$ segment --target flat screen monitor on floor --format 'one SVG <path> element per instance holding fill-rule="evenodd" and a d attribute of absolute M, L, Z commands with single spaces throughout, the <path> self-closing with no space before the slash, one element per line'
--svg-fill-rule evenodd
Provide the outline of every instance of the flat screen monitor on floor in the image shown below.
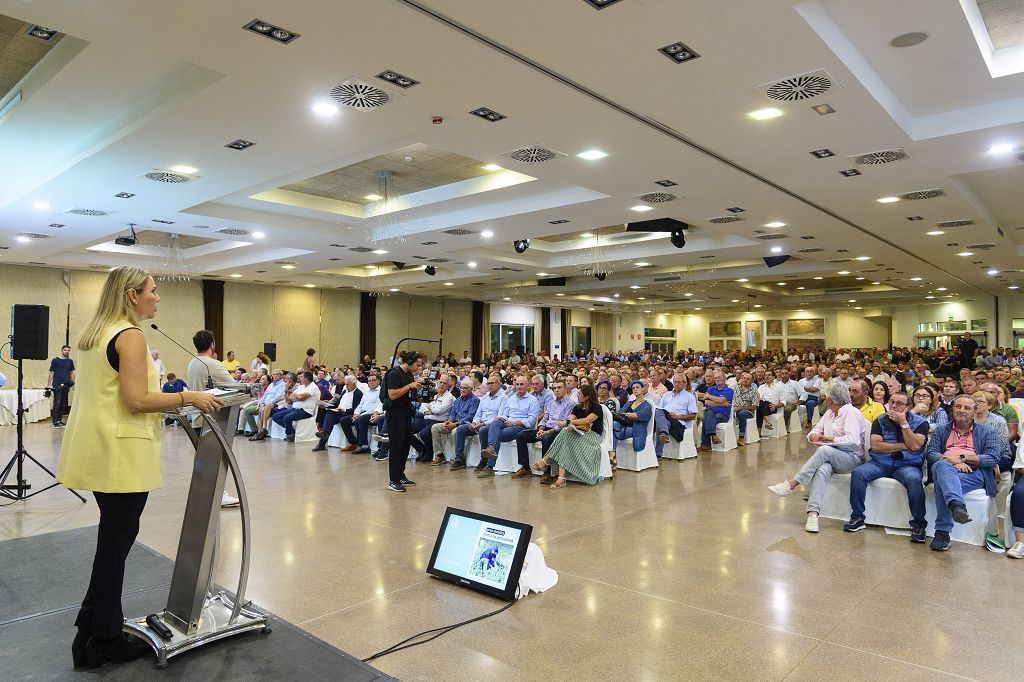
<path fill-rule="evenodd" d="M 509 601 L 515 599 L 524 558 L 532 532 L 532 526 L 512 521 L 449 507 L 446 511 L 427 569 L 430 574 L 468 588 Z"/>

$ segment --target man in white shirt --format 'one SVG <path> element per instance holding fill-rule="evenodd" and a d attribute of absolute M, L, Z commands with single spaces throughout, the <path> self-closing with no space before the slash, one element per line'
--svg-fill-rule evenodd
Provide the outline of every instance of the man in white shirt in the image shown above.
<path fill-rule="evenodd" d="M 790 422 L 790 416 L 797 408 L 800 403 L 806 400 L 807 394 L 796 380 L 792 379 L 788 370 L 784 369 L 779 369 L 778 390 L 781 404 L 783 402 L 784 418 L 787 429 Z"/>
<path fill-rule="evenodd" d="M 166 374 L 166 369 L 163 361 L 159 359 L 159 350 L 155 349 L 151 349 L 151 356 L 154 362 L 159 379 L 159 383 L 163 385 Z"/>
<path fill-rule="evenodd" d="M 763 427 L 770 430 L 774 428 L 771 421 L 765 421 L 765 416 L 775 413 L 783 405 L 780 400 L 779 389 L 779 384 L 776 380 L 775 373 L 771 370 L 762 371 L 758 367 L 757 373 L 763 377 L 757 387 L 760 400 L 756 417 L 759 432 Z"/>
<path fill-rule="evenodd" d="M 380 398 L 381 383 L 378 374 L 372 374 L 367 377 L 367 389 L 360 389 L 364 395 L 355 411 L 353 421 L 356 427 L 356 441 L 358 445 L 357 449 L 352 454 L 369 454 L 369 429 L 373 426 L 379 424 L 383 419 L 384 412 Z"/>
<path fill-rule="evenodd" d="M 313 451 L 326 451 L 326 444 L 335 425 L 340 425 L 350 443 L 342 449 L 343 452 L 353 451 L 357 448 L 355 435 L 352 430 L 352 423 L 355 411 L 359 406 L 363 393 L 356 385 L 356 376 L 347 374 L 344 378 L 343 390 L 326 403 L 326 412 L 322 429 L 317 435 L 320 439 L 318 444 L 314 446 Z M 316 388 L 319 393 L 319 387 L 314 383 L 310 388 Z"/>
<path fill-rule="evenodd" d="M 804 369 L 804 377 L 800 379 L 799 384 L 806 396 L 804 403 L 806 410 L 806 414 L 807 420 L 805 425 L 809 430 L 812 426 L 812 418 L 813 412 L 818 406 L 821 400 L 821 395 L 822 379 L 816 375 L 814 366 L 810 365 Z"/>
<path fill-rule="evenodd" d="M 418 413 L 414 416 L 411 429 L 414 437 L 409 441 L 418 454 L 416 462 L 429 462 L 433 460 L 431 429 L 436 423 L 446 422 L 456 399 L 451 392 L 451 382 L 447 375 L 440 375 L 436 380 L 436 393 L 433 401 L 421 405 Z"/>
<path fill-rule="evenodd" d="M 294 422 L 313 417 L 315 415 L 320 399 L 320 389 L 314 382 L 312 371 L 302 371 L 297 376 L 298 384 L 285 394 L 285 401 L 288 405 L 287 409 L 275 410 L 272 419 L 285 430 L 286 441 L 294 443 L 295 437 Z"/>
<path fill-rule="evenodd" d="M 463 357 L 458 360 L 458 364 L 461 366 L 468 366 L 473 364 L 473 361 L 469 354 L 469 350 L 464 350 Z"/>
<path fill-rule="evenodd" d="M 787 358 L 787 362 L 799 362 L 800 358 L 799 354 L 794 350 L 791 350 Z"/>
<path fill-rule="evenodd" d="M 213 357 L 216 350 L 216 343 L 213 333 L 207 330 L 201 330 L 193 336 L 193 343 L 196 350 L 196 356 L 188 363 L 187 378 L 190 390 L 197 391 L 202 391 L 214 386 L 229 385 L 236 383 L 224 365 Z"/>

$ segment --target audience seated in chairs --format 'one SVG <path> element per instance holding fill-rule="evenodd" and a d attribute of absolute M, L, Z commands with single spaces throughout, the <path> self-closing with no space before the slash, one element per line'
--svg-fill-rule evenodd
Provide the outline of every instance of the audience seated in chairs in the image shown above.
<path fill-rule="evenodd" d="M 439 466 L 445 462 L 444 448 L 448 440 L 454 438 L 456 430 L 459 426 L 471 424 L 479 406 L 479 398 L 473 394 L 474 382 L 472 378 L 466 377 L 461 380 L 459 388 L 461 394 L 455 400 L 449 412 L 447 419 L 443 422 L 432 424 L 430 430 L 430 438 L 434 454 L 431 466 Z"/>
<path fill-rule="evenodd" d="M 774 371 L 758 367 L 756 374 L 759 378 L 757 388 L 759 400 L 756 418 L 757 427 L 759 431 L 763 428 L 770 430 L 774 429 L 772 422 L 764 418 L 775 413 L 786 404 L 780 401 L 779 384 L 776 380 Z"/>
<path fill-rule="evenodd" d="M 525 376 L 520 375 L 514 378 L 514 391 L 507 396 L 496 417 L 480 430 L 481 443 L 486 440 L 487 444 L 481 451 L 482 461 L 486 461 L 486 465 L 477 474 L 478 478 L 493 477 L 501 442 L 513 442 L 520 433 L 535 428 L 541 407 L 535 397 L 528 392 L 528 383 Z M 521 467 L 515 473 L 523 472 L 518 478 L 529 474 L 529 469 Z"/>
<path fill-rule="evenodd" d="M 613 414 L 613 442 L 616 447 L 620 440 L 631 439 L 634 450 L 640 453 L 646 446 L 647 431 L 650 421 L 654 416 L 654 409 L 647 399 L 646 386 L 642 380 L 634 380 L 629 387 L 632 392 L 632 398 L 624 402 L 619 411 Z M 617 463 L 613 458 L 612 464 L 614 469 Z"/>
<path fill-rule="evenodd" d="M 964 499 L 965 494 L 977 489 L 984 489 L 989 498 L 995 496 L 997 491 L 994 472 L 999 462 L 1000 447 L 996 430 L 974 422 L 978 402 L 973 396 L 961 395 L 955 401 L 953 407 L 953 422 L 936 428 L 927 450 L 927 458 L 930 463 L 935 489 L 936 518 L 934 538 L 930 546 L 934 551 L 947 551 L 950 546 L 950 533 L 954 522 L 964 524 L 971 521 Z"/>
<path fill-rule="evenodd" d="M 929 435 L 937 426 L 946 424 L 949 420 L 948 415 L 941 406 L 939 393 L 932 384 L 923 382 L 913 391 L 912 398 L 913 405 L 912 411 L 927 420 L 929 425 Z"/>
<path fill-rule="evenodd" d="M 257 441 L 265 439 L 268 434 L 269 423 L 273 412 L 280 405 L 287 404 L 284 399 L 285 394 L 294 384 L 295 379 L 294 374 L 290 374 L 286 377 L 280 369 L 274 369 L 271 374 L 272 381 L 265 392 L 259 398 L 255 417 L 251 414 L 246 414 L 246 423 L 253 432 L 249 439 L 251 441 Z"/>
<path fill-rule="evenodd" d="M 384 419 L 384 413 L 380 398 L 380 378 L 379 373 L 370 373 L 366 379 L 366 390 L 360 389 L 363 393 L 359 405 L 355 408 L 352 421 L 355 425 L 357 449 L 353 450 L 353 454 L 369 454 L 370 450 L 369 443 L 369 429 Z"/>
<path fill-rule="evenodd" d="M 721 371 L 715 371 L 712 375 L 713 384 L 709 386 L 705 392 L 697 394 L 697 399 L 704 402 L 705 407 L 702 425 L 701 442 L 697 452 L 710 451 L 712 443 L 718 444 L 720 441 L 717 435 L 717 426 L 727 422 L 731 414 L 734 394 L 733 389 L 726 386 L 725 377 Z"/>
<path fill-rule="evenodd" d="M 572 408 L 576 405 L 576 401 L 567 395 L 564 381 L 558 380 L 552 383 L 553 394 L 543 404 L 543 411 L 538 419 L 536 428 L 526 429 L 518 433 L 516 440 L 519 469 L 512 474 L 512 478 L 522 478 L 530 476 L 529 445 L 536 442 L 541 442 L 542 457 L 547 453 L 552 443 L 563 428 L 568 425 Z M 535 376 L 534 381 L 539 377 Z"/>
<path fill-rule="evenodd" d="M 819 532 L 818 515 L 832 473 L 849 473 L 865 461 L 864 443 L 866 423 L 862 415 L 851 403 L 849 390 L 842 383 L 836 382 L 825 395 L 829 409 L 807 436 L 808 441 L 818 446 L 815 452 L 792 479 L 769 486 L 769 491 L 782 498 L 791 495 L 798 485 L 812 485 L 806 509 L 807 516 L 805 530 L 809 532 Z"/>
<path fill-rule="evenodd" d="M 859 466 L 852 472 L 850 498 L 852 511 L 851 518 L 844 526 L 845 531 L 856 532 L 866 528 L 865 503 L 867 489 L 870 482 L 884 477 L 896 479 L 906 488 L 911 516 L 911 542 L 922 543 L 926 541 L 925 494 L 923 483 L 922 465 L 930 429 L 928 418 L 908 409 L 909 399 L 905 391 L 900 390 L 889 396 L 889 409 L 872 423 L 869 461 Z"/>
<path fill-rule="evenodd" d="M 436 393 L 434 399 L 428 403 L 421 404 L 418 412 L 413 419 L 411 430 L 414 435 L 410 440 L 412 446 L 418 453 L 417 462 L 431 462 L 436 451 L 431 452 L 432 444 L 432 427 L 447 421 L 456 399 L 450 391 L 451 384 L 447 375 L 440 375 L 436 380 Z"/>
<path fill-rule="evenodd" d="M 742 372 L 739 376 L 738 385 L 734 392 L 733 401 L 734 416 L 738 423 L 739 436 L 736 444 L 741 447 L 746 444 L 746 434 L 747 420 L 754 418 L 757 413 L 760 397 L 757 389 L 753 384 L 753 378 L 750 372 Z"/>
<path fill-rule="evenodd" d="M 804 401 L 806 412 L 806 419 L 805 428 L 812 429 L 812 423 L 813 412 L 821 401 L 821 389 L 824 381 L 822 377 L 818 376 L 813 365 L 808 365 L 804 370 L 804 375 L 799 381 L 800 386 L 806 397 Z"/>
<path fill-rule="evenodd" d="M 598 483 L 602 454 L 603 415 L 596 391 L 589 385 L 582 385 L 578 392 L 578 403 L 572 410 L 569 420 L 569 426 L 561 430 L 552 443 L 547 454 L 532 467 L 545 473 L 542 483 L 552 482 L 551 489 L 566 487 L 566 474 L 570 474 L 590 486 Z M 559 468 L 557 478 L 553 478 L 547 470 L 555 465 Z"/>
<path fill-rule="evenodd" d="M 664 445 L 669 442 L 669 436 L 680 443 L 685 436 L 687 429 L 692 428 L 697 414 L 697 405 L 695 396 L 689 390 L 691 386 L 689 379 L 685 374 L 677 373 L 672 378 L 672 391 L 664 394 L 661 398 L 658 408 L 655 412 L 655 427 L 657 438 L 655 449 L 656 456 L 660 459 L 664 449 Z"/>
<path fill-rule="evenodd" d="M 320 398 L 319 388 L 314 384 L 312 371 L 303 371 L 297 376 L 298 381 L 285 395 L 286 408 L 275 410 L 272 415 L 272 420 L 284 429 L 286 440 L 292 443 L 295 439 L 295 422 L 313 417 L 316 412 Z"/>
<path fill-rule="evenodd" d="M 324 451 L 333 429 L 336 425 L 340 425 L 350 443 L 341 450 L 348 452 L 357 450 L 357 438 L 352 429 L 352 424 L 356 410 L 359 406 L 362 399 L 362 391 L 356 387 L 356 376 L 347 374 L 344 378 L 343 390 L 324 405 L 325 415 L 322 430 L 317 433 L 319 440 L 318 444 L 313 447 L 313 451 Z M 318 389 L 317 398 L 320 399 L 319 386 L 312 384 Z"/>
<path fill-rule="evenodd" d="M 861 379 L 854 379 L 849 385 L 849 391 L 851 399 L 851 404 L 858 408 L 862 415 L 867 421 L 872 422 L 885 412 L 883 405 L 871 399 L 870 395 L 871 387 L 867 380 Z"/>
<path fill-rule="evenodd" d="M 455 429 L 455 457 L 450 466 L 450 470 L 456 470 L 464 467 L 466 463 L 465 448 L 467 438 L 477 434 L 497 417 L 507 396 L 501 390 L 501 376 L 495 372 L 489 376 L 486 384 L 488 392 L 484 396 L 479 398 L 479 404 L 476 412 L 470 423 L 461 425 Z M 486 459 L 481 456 L 481 460 L 476 469 L 481 470 L 486 467 Z"/>

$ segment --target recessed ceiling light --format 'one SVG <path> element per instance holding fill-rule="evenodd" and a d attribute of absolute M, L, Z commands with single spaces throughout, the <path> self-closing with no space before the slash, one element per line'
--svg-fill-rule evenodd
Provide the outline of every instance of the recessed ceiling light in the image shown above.
<path fill-rule="evenodd" d="M 988 270 L 987 274 L 992 275 L 998 275 L 1000 271 L 996 269 L 991 269 L 989 270 Z"/>
<path fill-rule="evenodd" d="M 936 297 L 933 295 L 928 295 L 924 297 L 927 299 L 933 299 Z"/>
<path fill-rule="evenodd" d="M 908 216 L 907 219 L 909 221 L 919 221 L 923 220 L 923 217 L 919 216 Z"/>
<path fill-rule="evenodd" d="M 785 227 L 787 223 L 776 221 L 765 224 L 764 223 L 764 227 L 773 228 L 778 228 Z"/>
<path fill-rule="evenodd" d="M 281 266 L 283 270 L 284 269 L 295 269 L 296 265 L 286 264 Z"/>
<path fill-rule="evenodd" d="M 251 233 L 251 236 L 256 239 L 262 239 L 266 237 L 265 233 L 258 231 L 256 232 Z"/>
<path fill-rule="evenodd" d="M 312 288 L 316 285 L 309 283 L 302 285 L 306 288 Z"/>
<path fill-rule="evenodd" d="M 115 198 L 120 198 L 127 199 L 136 196 L 134 193 L 124 192 L 120 192 L 116 194 L 115 193 Z"/>
<path fill-rule="evenodd" d="M 942 291 L 943 292 L 948 290 L 948 288 L 944 287 L 939 287 L 935 290 L 940 291 Z"/>
<path fill-rule="evenodd" d="M 641 288 L 639 285 L 630 285 L 629 289 L 637 290 Z"/>
<path fill-rule="evenodd" d="M 566 295 L 563 293 L 556 293 L 555 295 L 561 297 Z"/>
<path fill-rule="evenodd" d="M 913 277 L 909 279 L 911 280 L 910 281 L 918 282 L 916 281 L 922 281 L 923 278 L 921 277 Z"/>
<path fill-rule="evenodd" d="M 786 283 L 784 282 L 778 282 L 777 285 L 780 286 L 786 286 Z"/>
<path fill-rule="evenodd" d="M 484 230 L 481 232 L 481 236 L 485 238 L 489 238 L 493 237 L 493 231 L 489 230 Z"/>
<path fill-rule="evenodd" d="M 821 276 L 817 276 L 812 278 L 815 280 L 821 280 L 824 278 Z"/>
<path fill-rule="evenodd" d="M 559 219 L 557 220 L 549 221 L 550 224 L 564 224 L 570 222 L 569 220 L 565 219 Z"/>
<path fill-rule="evenodd" d="M 893 203 L 899 201 L 899 197 L 893 196 L 888 196 L 877 199 L 877 203 Z"/>
<path fill-rule="evenodd" d="M 822 158 L 826 158 L 835 156 L 835 153 L 828 149 L 821 149 L 815 150 L 808 152 L 813 156 L 820 159 Z"/>
<path fill-rule="evenodd" d="M 392 292 L 399 292 L 399 289 L 397 288 L 389 288 L 389 291 Z"/>
<path fill-rule="evenodd" d="M 197 173 L 199 169 L 186 165 L 176 165 L 170 167 L 170 170 L 174 171 L 174 172 L 183 174 L 190 175 Z"/>
<path fill-rule="evenodd" d="M 235 278 L 241 278 L 242 276 L 242 274 L 237 273 L 234 273 L 230 274 L 230 277 Z"/>
<path fill-rule="evenodd" d="M 651 313 L 651 310 L 645 310 L 642 312 L 647 313 Z"/>
<path fill-rule="evenodd" d="M 782 116 L 783 112 L 777 108 L 772 107 L 754 111 L 748 113 L 747 116 L 755 120 L 765 120 L 777 117 Z"/>
<path fill-rule="evenodd" d="M 646 300 L 646 297 L 638 297 L 637 301 L 638 300 Z"/>
<path fill-rule="evenodd" d="M 676 42 L 663 47 L 657 50 L 676 63 L 683 63 L 700 57 L 701 56 L 681 42 Z"/>
<path fill-rule="evenodd" d="M 738 303 L 739 301 L 739 299 L 733 299 L 732 298 L 731 303 Z"/>
<path fill-rule="evenodd" d="M 989 153 L 994 154 L 1008 154 L 1014 152 L 1014 145 L 1007 143 L 999 143 L 991 146 L 988 150 Z"/>
<path fill-rule="evenodd" d="M 754 306 L 755 308 L 759 308 L 763 307 L 762 304 L 755 304 Z"/>
<path fill-rule="evenodd" d="M 749 281 L 747 278 L 739 278 L 741 279 L 737 279 L 736 282 L 741 283 L 745 283 Z"/>
<path fill-rule="evenodd" d="M 677 186 L 679 184 L 669 179 L 662 179 L 664 180 L 655 181 L 655 184 L 665 187 Z"/>
<path fill-rule="evenodd" d="M 454 286 L 454 283 L 452 282 L 446 282 L 445 281 L 444 286 Z"/>
<path fill-rule="evenodd" d="M 386 70 L 376 75 L 376 78 L 395 85 L 403 89 L 407 89 L 419 84 L 419 82 L 407 76 L 401 74 L 392 70 Z"/>
<path fill-rule="evenodd" d="M 974 255 L 974 253 L 970 251 L 962 251 L 957 254 L 958 256 L 965 257 Z"/>
<path fill-rule="evenodd" d="M 321 102 L 314 105 L 311 109 L 314 113 L 323 116 L 332 116 L 338 114 L 339 108 L 332 104 L 325 102 Z"/>
<path fill-rule="evenodd" d="M 618 293 L 614 293 L 613 296 L 615 298 L 619 298 L 620 296 L 620 294 Z"/>
<path fill-rule="evenodd" d="M 376 249 L 372 251 L 373 254 L 380 255 L 384 255 L 388 253 L 388 251 L 383 249 Z"/>
<path fill-rule="evenodd" d="M 379 201 L 383 199 L 384 198 L 380 195 L 373 193 L 371 194 L 365 195 L 364 199 L 368 200 L 369 201 Z"/>
<path fill-rule="evenodd" d="M 598 160 L 604 158 L 608 156 L 608 154 L 600 150 L 592 149 L 594 150 L 588 150 L 577 154 L 578 157 L 587 160 Z"/>
<path fill-rule="evenodd" d="M 838 272 L 839 275 L 846 275 L 850 274 L 850 271 L 843 270 Z"/>
<path fill-rule="evenodd" d="M 595 311 L 596 309 L 592 307 L 587 309 L 590 311 Z"/>
<path fill-rule="evenodd" d="M 536 276 L 541 277 L 546 277 L 550 274 L 548 273 L 543 272 L 540 272 L 536 273 Z"/>
<path fill-rule="evenodd" d="M 856 310 L 860 310 L 863 308 L 860 306 L 855 306 L 854 309 Z"/>
<path fill-rule="evenodd" d="M 926 233 L 929 236 L 934 236 L 943 235 L 945 231 L 941 230 L 933 230 Z"/>
<path fill-rule="evenodd" d="M 486 107 L 481 107 L 469 112 L 473 115 L 490 122 L 497 122 L 503 120 L 508 117 Z"/>
<path fill-rule="evenodd" d="M 732 213 L 741 213 L 746 211 L 746 209 L 739 207 L 737 207 L 733 206 L 735 207 L 730 207 L 726 209 L 725 210 Z"/>
<path fill-rule="evenodd" d="M 698 311 L 703 309 L 700 307 L 696 307 L 693 309 Z"/>
<path fill-rule="evenodd" d="M 890 41 L 890 46 L 897 48 L 905 48 L 917 45 L 925 41 L 928 37 L 928 33 L 918 32 L 912 32 L 898 35 Z"/>
<path fill-rule="evenodd" d="M 237 150 L 244 150 L 256 145 L 256 143 L 254 142 L 242 139 L 238 139 L 225 145 L 226 148 Z"/>
<path fill-rule="evenodd" d="M 1012 290 L 1015 290 L 1019 289 L 1019 285 L 1010 285 L 1008 288 Z"/>
<path fill-rule="evenodd" d="M 477 267 L 477 263 L 473 261 L 471 261 L 467 263 L 467 266 L 471 268 L 475 268 Z"/>
<path fill-rule="evenodd" d="M 840 175 L 847 177 L 853 177 L 862 175 L 862 172 L 857 169 L 845 169 L 839 171 Z"/>
<path fill-rule="evenodd" d="M 781 253 L 783 249 L 781 248 L 783 247 L 775 246 L 769 250 L 773 253 Z"/>
<path fill-rule="evenodd" d="M 639 261 L 634 264 L 638 267 L 646 267 L 651 265 L 651 263 L 644 261 Z"/>
<path fill-rule="evenodd" d="M 805 287 L 803 286 L 799 286 L 798 285 L 797 290 L 805 290 Z"/>
<path fill-rule="evenodd" d="M 257 18 L 251 21 L 242 28 L 244 29 L 274 40 L 279 43 L 286 44 L 290 43 L 301 35 L 264 21 Z"/>
<path fill-rule="evenodd" d="M 692 292 L 683 293 L 684 297 L 692 297 L 694 294 Z"/>
<path fill-rule="evenodd" d="M 24 243 L 28 243 L 32 241 L 30 237 L 20 235 L 15 238 L 17 242 Z"/>
<path fill-rule="evenodd" d="M 33 208 L 40 210 L 49 210 L 52 208 L 50 204 L 46 202 L 38 201 L 32 204 Z"/>
<path fill-rule="evenodd" d="M 859 261 L 865 261 L 870 259 L 872 257 L 868 256 L 859 256 L 854 258 L 854 260 Z"/>
<path fill-rule="evenodd" d="M 849 303 L 853 303 L 857 302 L 856 299 L 849 299 L 848 301 Z"/>
<path fill-rule="evenodd" d="M 365 268 L 368 269 L 372 270 L 376 268 L 378 266 L 372 265 L 366 265 Z"/>
<path fill-rule="evenodd" d="M 875 281 L 870 284 L 874 285 L 879 285 L 882 283 L 879 281 Z"/>
<path fill-rule="evenodd" d="M 825 115 L 835 113 L 835 109 L 826 103 L 816 105 L 812 106 L 812 110 L 813 110 L 820 115 Z"/>
<path fill-rule="evenodd" d="M 858 277 L 854 279 L 858 280 L 856 281 L 862 281 L 866 279 L 863 277 Z"/>
<path fill-rule="evenodd" d="M 586 233 L 581 233 L 579 236 L 582 238 L 590 238 L 594 237 L 594 234 L 589 232 L 584 232 Z"/>
<path fill-rule="evenodd" d="M 483 170 L 491 172 L 501 170 L 503 170 L 503 167 L 496 164 L 490 163 L 482 166 Z"/>
<path fill-rule="evenodd" d="M 636 205 L 629 208 L 636 212 L 644 212 L 648 211 L 653 210 L 653 207 L 644 205 Z"/>

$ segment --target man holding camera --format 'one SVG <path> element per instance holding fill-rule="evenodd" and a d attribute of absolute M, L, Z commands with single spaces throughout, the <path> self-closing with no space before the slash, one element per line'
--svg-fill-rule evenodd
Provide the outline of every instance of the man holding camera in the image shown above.
<path fill-rule="evenodd" d="M 53 401 L 52 416 L 53 428 L 60 428 L 66 426 L 62 420 L 64 409 L 68 402 L 70 388 L 74 385 L 75 371 L 75 364 L 70 358 L 70 346 L 64 345 L 61 349 L 61 355 L 51 359 L 47 385 L 53 388 Z"/>
<path fill-rule="evenodd" d="M 389 437 L 389 481 L 388 489 L 394 492 L 405 493 L 408 486 L 416 484 L 405 476 L 406 463 L 408 458 L 412 435 L 412 422 L 414 415 L 413 400 L 417 397 L 422 385 L 414 376 L 419 373 L 423 363 L 422 356 L 412 350 L 399 355 L 397 366 L 388 371 L 384 381 L 384 389 L 388 402 L 386 407 Z"/>

